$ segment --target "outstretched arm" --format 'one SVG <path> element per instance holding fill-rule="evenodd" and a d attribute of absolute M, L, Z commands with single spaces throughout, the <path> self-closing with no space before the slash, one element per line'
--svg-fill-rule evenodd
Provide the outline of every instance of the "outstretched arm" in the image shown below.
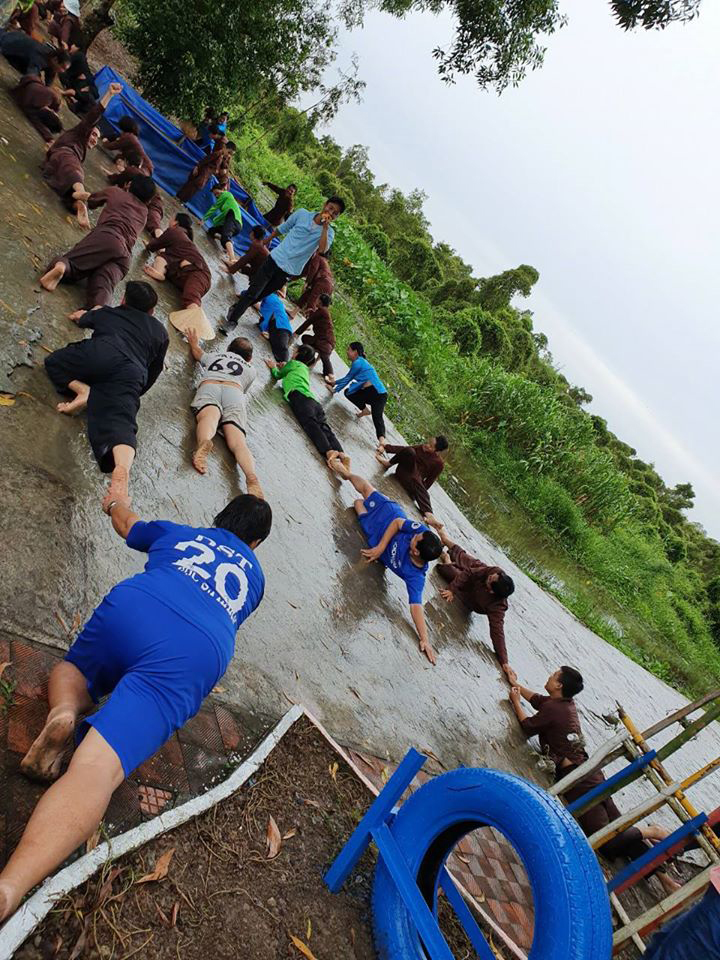
<path fill-rule="evenodd" d="M 193 328 L 189 328 L 186 333 L 186 336 L 192 357 L 198 363 L 201 359 L 203 354 L 203 350 L 200 344 L 197 331 Z"/>
<path fill-rule="evenodd" d="M 518 683 L 518 677 L 516 671 L 508 664 L 505 668 L 505 672 L 510 683 L 522 698 L 529 702 L 530 702 L 533 697 L 537 695 L 536 693 L 528 688 L 524 687 Z"/>
<path fill-rule="evenodd" d="M 420 649 L 426 656 L 432 665 L 436 665 L 436 656 L 428 640 L 427 628 L 424 616 L 423 604 L 410 604 L 410 611 L 420 642 Z"/>
<path fill-rule="evenodd" d="M 113 527 L 119 536 L 126 540 L 130 531 L 134 525 L 140 518 L 130 509 L 129 505 L 118 500 L 119 501 L 110 501 L 105 511 L 112 520 Z"/>

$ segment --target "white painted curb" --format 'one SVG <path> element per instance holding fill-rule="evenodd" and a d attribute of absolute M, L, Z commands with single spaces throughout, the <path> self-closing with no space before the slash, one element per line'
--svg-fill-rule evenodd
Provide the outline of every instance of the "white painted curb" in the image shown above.
<path fill-rule="evenodd" d="M 285 734 L 304 713 L 302 707 L 295 705 L 287 712 L 269 734 L 229 778 L 207 792 L 120 835 L 103 843 L 47 880 L 42 885 L 7 922 L 0 932 L 0 960 L 10 960 L 17 948 L 25 941 L 53 907 L 58 899 L 88 879 L 106 862 L 126 854 L 211 808 L 237 791 L 259 768 Z"/>

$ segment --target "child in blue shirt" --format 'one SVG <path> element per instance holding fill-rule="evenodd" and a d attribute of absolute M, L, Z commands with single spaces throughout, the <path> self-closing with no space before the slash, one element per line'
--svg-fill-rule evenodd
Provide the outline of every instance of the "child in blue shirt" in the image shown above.
<path fill-rule="evenodd" d="M 97 607 L 62 661 L 53 670 L 49 682 L 49 712 L 46 724 L 21 763 L 23 772 L 35 779 L 57 782 L 44 794 L 8 864 L 0 876 L 0 922 L 16 909 L 26 892 L 40 882 L 91 835 L 101 821 L 114 790 L 198 711 L 204 699 L 219 681 L 233 656 L 236 630 L 263 600 L 264 576 L 254 551 L 270 532 L 272 517 L 270 506 L 260 497 L 247 494 L 234 498 L 206 529 L 162 521 L 142 522 L 125 501 L 106 498 L 104 506 L 117 533 L 126 540 L 129 547 L 148 554 L 145 571 L 116 585 Z M 62 758 L 77 727 L 82 738 L 65 773 L 59 778 Z M 93 714 L 94 703 L 108 697 Z"/>
<path fill-rule="evenodd" d="M 442 551 L 441 541 L 437 535 L 422 523 L 409 520 L 401 506 L 376 490 L 367 480 L 351 472 L 337 455 L 330 462 L 331 469 L 339 476 L 353 485 L 362 498 L 354 500 L 354 507 L 369 546 L 361 551 L 367 562 L 379 561 L 388 569 L 403 580 L 406 584 L 411 616 L 420 642 L 419 646 L 432 665 L 436 664 L 436 656 L 429 642 L 423 610 L 423 591 L 429 563 L 439 557 Z"/>
<path fill-rule="evenodd" d="M 287 362 L 289 358 L 289 346 L 292 336 L 292 326 L 282 299 L 278 293 L 273 293 L 263 299 L 260 306 L 261 319 L 258 325 L 261 332 L 269 341 L 275 360 L 282 364 Z"/>
<path fill-rule="evenodd" d="M 338 393 L 345 387 L 345 397 L 358 408 L 357 418 L 372 415 L 378 441 L 378 450 L 385 445 L 385 433 L 384 410 L 387 400 L 387 390 L 372 364 L 366 359 L 364 345 L 356 340 L 347 347 L 347 355 L 351 365 L 347 374 L 338 380 L 333 378 L 329 381 L 331 392 Z"/>

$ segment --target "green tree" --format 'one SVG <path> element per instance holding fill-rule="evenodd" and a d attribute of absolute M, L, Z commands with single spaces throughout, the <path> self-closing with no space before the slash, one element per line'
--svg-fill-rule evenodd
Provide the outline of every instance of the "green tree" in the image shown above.
<path fill-rule="evenodd" d="M 533 266 L 522 265 L 514 269 L 505 271 L 498 275 L 479 280 L 479 298 L 480 304 L 485 310 L 496 311 L 509 306 L 513 298 L 517 295 L 525 297 L 529 296 L 533 286 L 539 280 L 539 273 Z"/>
<path fill-rule="evenodd" d="M 140 62 L 139 81 L 145 95 L 164 111 L 186 118 L 198 118 L 208 105 L 218 109 L 236 100 L 239 89 L 247 99 L 268 83 L 287 101 L 303 91 L 317 88 L 327 67 L 334 58 L 336 32 L 329 8 L 318 0 L 256 0 L 252 3 L 238 3 L 234 0 L 216 0 L 212 3 L 179 3 L 174 0 L 128 0 L 130 15 L 123 37 Z"/>

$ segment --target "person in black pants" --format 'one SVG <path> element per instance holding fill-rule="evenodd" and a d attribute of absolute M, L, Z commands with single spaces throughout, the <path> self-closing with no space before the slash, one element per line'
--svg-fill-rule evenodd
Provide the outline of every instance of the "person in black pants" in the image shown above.
<path fill-rule="evenodd" d="M 295 348 L 292 359 L 283 365 L 267 358 L 265 362 L 271 372 L 273 379 L 281 381 L 284 395 L 301 427 L 319 452 L 325 457 L 328 465 L 338 456 L 348 469 L 350 460 L 325 418 L 324 409 L 316 399 L 310 388 L 309 381 L 310 368 L 315 364 L 317 358 L 315 352 L 310 346 L 303 344 Z"/>

